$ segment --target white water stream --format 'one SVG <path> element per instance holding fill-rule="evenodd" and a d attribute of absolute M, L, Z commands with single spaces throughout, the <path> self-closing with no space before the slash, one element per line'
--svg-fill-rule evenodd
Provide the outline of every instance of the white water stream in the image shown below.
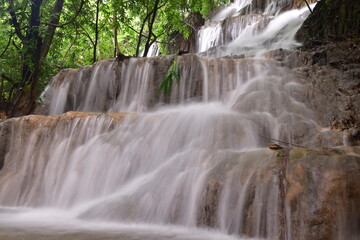
<path fill-rule="evenodd" d="M 261 135 L 292 142 L 306 142 L 319 133 L 311 111 L 292 95 L 303 88 L 286 70 L 272 63 L 270 59 L 260 54 L 267 50 L 297 46 L 293 36 L 304 19 L 306 8 L 279 13 L 279 7 L 270 2 L 263 15 L 236 16 L 238 12 L 251 4 L 249 0 L 239 0 L 220 11 L 200 32 L 198 48 L 202 56 L 248 55 L 255 54 L 251 58 L 235 59 L 196 57 L 190 58 L 192 67 L 187 65 L 190 57 L 179 57 L 178 61 L 182 72 L 180 82 L 175 84 L 167 106 L 165 97 L 156 98 L 157 90 L 155 81 L 159 81 L 155 58 L 129 60 L 120 64 L 112 61 L 105 61 L 79 71 L 70 70 L 48 90 L 52 95 L 50 114 L 61 114 L 67 110 L 109 112 L 137 112 L 118 122 L 108 116 L 95 116 L 57 124 L 51 131 L 39 128 L 27 138 L 21 137 L 21 131 L 14 132 L 11 149 L 6 158 L 11 161 L 4 167 L 0 191 L 0 239 L 242 239 L 281 239 L 280 216 L 279 175 L 270 174 L 265 185 L 255 184 L 266 180 L 255 172 L 257 168 L 264 165 L 272 155 L 271 151 L 263 149 L 267 142 Z M 216 203 L 206 200 L 207 194 L 213 196 Z M 26 122 L 20 122 L 20 127 L 26 127 Z M 201 72 L 195 72 L 196 63 Z M 115 71 L 121 71 L 119 80 Z"/>

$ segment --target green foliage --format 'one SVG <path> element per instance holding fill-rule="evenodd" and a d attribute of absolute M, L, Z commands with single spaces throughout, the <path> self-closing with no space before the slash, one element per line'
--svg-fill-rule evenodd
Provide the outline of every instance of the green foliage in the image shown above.
<path fill-rule="evenodd" d="M 206 18 L 211 10 L 212 10 L 218 6 L 226 4 L 229 1 L 223 0 L 190 0 L 190 4 L 194 12 L 199 12 Z"/>
<path fill-rule="evenodd" d="M 82 0 L 65 0 L 60 16 L 60 20 L 46 58 L 42 59 L 37 84 L 40 91 L 45 87 L 51 77 L 63 68 L 76 68 L 93 63 L 95 50 L 97 60 L 115 57 L 117 51 L 129 56 L 134 56 L 136 52 L 138 43 L 140 52 L 144 50 L 145 44 L 148 39 L 150 44 L 156 43 L 162 49 L 162 54 L 166 54 L 167 45 L 171 42 L 176 34 L 181 34 L 185 39 L 189 37 L 191 28 L 186 22 L 187 17 L 192 13 L 199 11 L 205 18 L 213 8 L 228 2 L 224 0 L 160 0 L 156 6 L 156 0 L 85 0 L 82 6 Z M 9 11 L 10 1 L 6 0 L 0 0 L 0 51 L 0 90 L 0 103 L 14 101 L 13 93 L 23 80 L 22 71 L 23 66 L 26 65 L 31 69 L 37 68 L 33 56 L 37 45 L 37 41 L 24 41 L 17 33 Z M 31 12 L 31 5 L 35 0 L 16 0 L 12 7 L 16 16 L 20 31 L 25 36 L 32 30 L 38 32 L 40 38 L 44 40 L 48 31 L 48 25 L 56 0 L 43 0 L 40 7 L 40 25 L 31 29 L 29 23 Z M 180 81 L 180 72 L 176 59 L 170 66 L 161 88 L 164 94 L 169 94 L 173 81 Z M 98 29 L 96 27 L 96 22 L 97 2 L 99 7 Z M 153 14 L 156 9 L 155 21 L 151 22 L 149 17 Z"/>
<path fill-rule="evenodd" d="M 160 85 L 159 90 L 161 92 L 163 92 L 164 96 L 169 96 L 171 93 L 171 89 L 173 85 L 174 81 L 176 81 L 176 83 L 179 83 L 181 78 L 181 71 L 179 65 L 177 61 L 177 57 L 176 57 L 174 58 L 173 58 L 169 67 L 165 75 L 164 79 Z"/>

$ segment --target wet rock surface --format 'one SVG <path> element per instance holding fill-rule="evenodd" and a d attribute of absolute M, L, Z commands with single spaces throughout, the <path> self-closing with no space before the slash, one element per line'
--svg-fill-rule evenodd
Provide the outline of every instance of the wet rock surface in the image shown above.
<path fill-rule="evenodd" d="M 292 92 L 292 96 L 299 101 L 302 102 L 312 110 L 318 123 L 325 129 L 330 129 L 339 131 L 343 131 L 348 140 L 347 144 L 355 146 L 360 144 L 359 134 L 360 118 L 360 100 L 359 96 L 360 92 L 360 40 L 349 40 L 335 43 L 326 44 L 315 46 L 311 48 L 302 48 L 298 50 L 288 50 L 280 49 L 268 53 L 268 57 L 276 60 L 281 65 L 290 69 L 294 76 L 302 86 L 302 90 L 296 90 Z"/>
<path fill-rule="evenodd" d="M 86 111 L 105 112 L 115 105 L 118 96 L 125 91 L 122 101 L 124 105 L 130 104 L 127 95 L 135 94 L 142 89 L 140 85 L 147 86 L 147 98 L 142 100 L 147 104 L 152 105 L 159 102 L 160 95 L 159 88 L 161 82 L 174 56 L 165 56 L 167 57 L 128 59 L 120 62 L 114 59 L 103 60 L 93 65 L 84 67 L 79 69 L 65 69 L 59 72 L 51 81 L 51 86 L 44 93 L 43 100 L 43 104 L 37 109 L 36 114 L 48 114 L 51 104 L 55 110 L 49 114 L 60 114 L 69 111 Z M 56 94 L 65 94 L 65 101 L 58 103 L 56 99 Z M 143 79 L 135 87 L 132 82 L 137 78 Z M 150 69 L 149 71 L 142 71 L 138 69 Z"/>
<path fill-rule="evenodd" d="M 319 1 L 314 9 L 313 13 L 306 19 L 296 36 L 298 40 L 305 44 L 301 52 L 300 62 L 304 62 L 293 69 L 300 80 L 310 86 L 309 90 L 310 106 L 314 109 L 322 126 L 327 126 L 333 129 L 347 130 L 351 145 L 359 145 L 360 107 L 359 97 L 360 89 L 360 22 L 358 17 L 360 12 L 359 3 L 357 0 L 349 0 L 343 1 L 335 0 Z"/>
<path fill-rule="evenodd" d="M 263 149 L 245 152 L 223 151 L 212 155 L 213 161 L 217 162 L 207 175 L 197 209 L 197 226 L 216 228 L 229 233 L 252 237 L 283 239 L 287 237 L 294 239 L 343 239 L 358 240 L 359 232 L 360 209 L 359 205 L 360 197 L 360 147 L 347 147 L 327 149 L 311 148 L 290 148 L 284 147 L 279 150 L 269 150 Z M 31 144 L 46 144 L 46 137 L 53 138 L 57 134 L 62 134 L 64 139 L 71 132 L 74 145 L 80 145 L 84 138 L 76 128 L 66 130 L 68 126 L 80 121 L 90 121 L 93 117 L 102 120 L 110 120 L 108 127 L 100 131 L 109 131 L 111 125 L 123 120 L 126 114 L 107 114 L 71 112 L 60 116 L 28 116 L 9 120 L 1 124 L 1 148 L 2 160 L 7 155 L 8 162 L 3 162 L 4 166 L 0 172 L 1 197 L 3 204 L 16 198 L 20 202 L 28 196 L 39 194 L 42 189 L 36 189 L 31 192 L 26 191 L 25 185 L 30 182 L 35 183 L 43 180 L 36 174 L 28 175 L 19 182 L 9 185 L 4 184 L 18 174 L 36 167 L 41 170 L 40 165 L 46 166 L 43 155 L 51 156 L 52 145 L 47 146 L 48 152 L 40 154 L 33 154 L 34 158 L 30 161 L 25 158 L 16 158 L 16 154 L 26 153 L 29 149 L 18 150 L 12 149 L 9 153 L 9 146 L 14 145 L 26 145 L 31 138 Z M 174 208 L 174 219 L 182 215 Z M 23 162 L 17 162 L 13 159 L 23 159 Z M 11 185 L 11 191 L 5 187 Z M 20 192 L 20 196 L 12 196 Z M 223 230 L 223 226 L 231 227 Z M 178 195 L 180 203 L 182 197 Z"/>
<path fill-rule="evenodd" d="M 353 145 L 359 144 L 358 131 L 360 124 L 360 101 L 359 97 L 360 91 L 360 48 L 359 41 L 343 41 L 345 42 L 334 43 L 323 45 L 310 49 L 306 49 L 295 51 L 291 51 L 281 50 L 274 53 L 282 64 L 290 68 L 299 81 L 307 88 L 306 95 L 295 95 L 299 100 L 306 103 L 314 112 L 321 126 L 339 130 L 348 131 Z"/>
<path fill-rule="evenodd" d="M 298 8 L 304 6 L 304 2 L 300 0 L 280 0 L 275 2 L 274 2 L 272 6 L 270 7 L 276 10 L 284 11 L 286 10 Z M 268 2 L 265 0 L 256 0 L 251 2 L 248 7 L 244 8 L 241 12 L 242 14 L 251 13 L 260 13 L 264 12 L 264 11 L 268 5 Z M 311 0 L 306 1 L 310 3 L 313 3 L 317 1 Z"/>
<path fill-rule="evenodd" d="M 297 149 L 289 151 L 289 160 L 287 161 L 286 174 L 288 185 L 286 197 L 291 209 L 291 227 L 292 235 L 297 236 L 302 236 L 298 239 L 358 239 L 359 233 L 359 225 L 360 210 L 359 205 L 355 203 L 360 201 L 360 186 L 358 180 L 360 176 L 360 159 L 358 154 L 359 148 L 348 148 L 327 150 L 311 149 Z"/>
<path fill-rule="evenodd" d="M 326 0 L 320 2 L 315 7 L 313 13 L 306 20 L 300 29 L 297 34 L 297 39 L 309 46 L 317 42 L 322 42 L 336 41 L 348 39 L 354 39 L 360 37 L 360 19 L 359 21 L 360 7 L 358 0 Z"/>
<path fill-rule="evenodd" d="M 81 145 L 95 134 L 110 131 L 113 127 L 124 119 L 126 115 L 122 113 L 111 113 L 107 114 L 93 113 L 69 112 L 63 115 L 51 116 L 31 115 L 18 118 L 13 118 L 1 123 L 0 124 L 0 198 L 1 204 L 10 205 L 17 203 L 23 203 L 28 196 L 35 196 L 45 190 L 40 188 L 29 190 L 26 186 L 39 183 L 44 180 L 42 173 L 46 168 L 48 162 L 54 154 L 54 149 L 58 145 L 65 139 L 69 139 L 69 149 L 77 145 Z M 66 154 L 62 152 L 64 159 Z M 35 205 L 40 204 L 36 201 Z"/>
<path fill-rule="evenodd" d="M 283 134 L 278 138 L 306 146 L 314 146 L 327 147 L 359 144 L 360 102 L 358 96 L 360 92 L 360 52 L 356 41 L 325 45 L 309 50 L 285 50 L 281 49 L 269 52 L 265 55 L 267 59 L 255 59 L 243 56 L 230 58 L 202 58 L 193 54 L 185 54 L 176 58 L 181 70 L 181 81 L 173 83 L 170 96 L 166 96 L 158 89 L 174 56 L 135 60 L 136 65 L 149 64 L 152 69 L 147 77 L 147 81 L 137 83 L 135 79 L 129 79 L 129 84 L 120 79 L 125 77 L 122 68 L 125 66 L 114 62 L 103 62 L 93 66 L 77 70 L 65 70 L 59 73 L 53 80 L 52 84 L 53 88 L 69 84 L 63 103 L 61 112 L 70 110 L 75 111 L 109 111 L 150 109 L 169 103 L 173 104 L 184 103 L 191 101 L 203 101 L 205 96 L 209 100 L 222 100 L 226 93 L 236 88 L 239 81 L 247 81 L 259 75 L 259 70 L 263 76 L 247 87 L 252 92 L 251 88 L 258 87 L 258 91 L 251 94 L 244 94 L 234 101 L 232 108 L 237 111 L 250 113 L 255 109 L 272 113 L 272 117 L 277 117 L 283 129 Z M 107 68 L 108 72 L 102 74 L 109 80 L 100 88 L 96 87 L 101 79 L 88 80 L 94 72 L 101 71 L 101 68 Z M 49 113 L 50 101 L 55 102 L 59 101 L 50 88 L 47 94 L 42 110 Z M 316 121 L 323 130 L 318 133 L 307 119 Z M 134 97 L 144 94 L 144 98 L 139 101 L 130 98 L 132 93 Z M 293 114 L 298 114 L 296 126 L 294 127 Z M 135 108 L 127 108 L 127 105 L 133 102 L 137 104 Z M 144 85 L 143 92 L 132 92 Z M 207 79 L 207 89 L 204 88 L 204 78 Z M 269 133 L 266 131 L 259 133 L 268 137 Z M 288 131 L 293 131 L 292 137 L 287 136 Z M 139 80 L 147 72 L 141 72 Z M 218 79 L 219 75 L 223 75 L 225 79 Z M 234 73 L 239 77 L 234 79 Z M 129 87 L 131 82 L 133 88 Z"/>
<path fill-rule="evenodd" d="M 220 204 L 226 204 L 231 213 L 237 204 L 243 204 L 242 213 L 226 220 L 232 221 L 230 232 L 252 237 L 258 237 L 282 239 L 286 238 L 297 239 L 358 239 L 359 233 L 360 208 L 357 204 L 360 200 L 360 162 L 359 147 L 326 150 L 322 149 L 293 148 L 276 151 L 270 155 L 264 151 L 249 152 L 233 157 L 222 162 L 212 170 L 206 182 L 199 209 L 198 224 L 212 227 L 221 225 L 222 218 L 219 214 Z M 276 222 L 280 224 L 270 229 L 267 225 Z M 228 201 L 224 203 L 224 195 L 231 193 Z M 225 186 L 232 181 L 230 190 Z M 238 192 L 242 192 L 242 198 L 237 197 Z M 255 226 L 260 226 L 260 232 L 256 231 Z M 254 173 L 249 169 L 257 168 Z M 275 200 L 271 205 L 270 199 Z"/>

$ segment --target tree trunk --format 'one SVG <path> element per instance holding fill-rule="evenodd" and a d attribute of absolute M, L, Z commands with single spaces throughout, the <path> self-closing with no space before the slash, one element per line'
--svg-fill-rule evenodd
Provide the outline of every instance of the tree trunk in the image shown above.
<path fill-rule="evenodd" d="M 118 33 L 117 29 L 118 25 L 117 27 L 118 22 L 116 12 L 114 7 L 113 14 L 113 29 L 114 41 L 113 39 L 114 43 L 114 56 L 115 58 L 120 51 L 119 49 L 118 38 Z"/>
<path fill-rule="evenodd" d="M 99 17 L 100 5 L 100 1 L 102 0 L 97 0 L 96 3 L 96 14 L 95 31 L 95 37 L 93 51 L 93 62 L 94 64 L 97 60 L 97 47 L 98 43 L 99 27 Z"/>
<path fill-rule="evenodd" d="M 13 104 L 9 114 L 12 116 L 22 114 L 29 114 L 35 106 L 35 101 L 39 93 L 38 85 L 41 72 L 41 63 L 46 57 L 50 48 L 60 17 L 64 2 L 64 0 L 56 0 L 48 23 L 48 27 L 43 40 L 40 35 L 40 11 L 43 0 L 30 0 L 31 10 L 28 25 L 26 29 L 26 33 L 24 35 L 23 33 L 16 14 L 14 10 L 14 5 L 13 0 L 9 0 L 9 6 L 8 11 L 11 17 L 11 22 L 15 30 L 16 35 L 18 36 L 22 43 L 22 56 L 21 77 L 20 82 L 14 84 L 14 93 L 11 100 Z"/>
<path fill-rule="evenodd" d="M 154 5 L 152 17 L 150 20 L 149 25 L 149 32 L 147 40 L 145 46 L 143 57 L 146 57 L 150 48 L 151 44 L 151 39 L 153 35 L 153 26 L 156 19 L 157 11 L 159 8 L 159 6 L 160 0 L 156 0 L 155 4 Z"/>
<path fill-rule="evenodd" d="M 150 17 L 152 12 L 149 12 L 144 19 L 142 23 L 141 28 L 139 35 L 138 40 L 136 51 L 136 56 L 139 56 L 140 52 L 140 48 L 143 35 L 144 28 L 148 18 Z"/>
<path fill-rule="evenodd" d="M 55 26 L 59 24 L 60 17 L 64 2 L 64 0 L 57 0 L 55 3 L 52 13 L 50 17 L 49 23 L 46 34 L 44 40 L 41 52 L 41 60 L 45 59 L 47 55 L 53 39 L 57 26 Z"/>
<path fill-rule="evenodd" d="M 29 21 L 29 26 L 27 34 L 25 38 L 23 49 L 25 49 L 23 58 L 24 60 L 22 70 L 22 78 L 20 87 L 22 88 L 26 86 L 29 82 L 33 75 L 33 71 L 32 69 L 36 66 L 38 61 L 39 61 L 42 42 L 39 32 L 40 22 L 40 7 L 43 0 L 31 0 L 31 15 Z"/>
<path fill-rule="evenodd" d="M 42 42 L 39 31 L 40 23 L 40 8 L 43 0 L 31 0 L 31 13 L 29 21 L 29 27 L 26 35 L 23 42 L 24 42 L 23 49 L 25 50 L 23 55 L 22 74 L 22 78 L 19 87 L 16 92 L 15 97 L 16 97 L 13 108 L 11 110 L 11 115 L 13 115 L 15 111 L 15 107 L 20 103 L 18 102 L 23 102 L 21 108 L 29 109 L 24 113 L 27 113 L 33 108 L 37 94 L 36 87 L 37 86 L 41 60 L 40 59 L 41 52 Z M 25 92 L 28 85 L 31 85 L 29 94 L 26 97 Z M 28 98 L 27 100 L 23 100 L 24 98 Z"/>

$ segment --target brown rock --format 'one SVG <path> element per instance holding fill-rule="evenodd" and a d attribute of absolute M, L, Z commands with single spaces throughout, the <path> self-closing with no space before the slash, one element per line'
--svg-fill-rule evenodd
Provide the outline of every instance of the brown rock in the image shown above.
<path fill-rule="evenodd" d="M 315 7 L 313 12 L 306 20 L 297 34 L 297 39 L 302 42 L 303 42 L 308 46 L 318 43 L 322 43 L 330 41 L 334 41 L 343 40 L 349 38 L 356 38 L 360 37 L 360 22 L 359 17 L 360 9 L 359 0 L 325 0 L 319 2 Z"/>
<path fill-rule="evenodd" d="M 343 239 L 356 239 L 359 233 L 360 205 L 356 204 L 360 201 L 360 155 L 356 154 L 360 149 L 360 148 L 345 148 L 328 151 L 319 149 L 292 149 L 282 152 L 283 157 L 279 157 L 266 151 L 249 153 L 245 153 L 223 161 L 209 174 L 201 200 L 198 219 L 199 225 L 212 226 L 218 226 L 221 218 L 219 210 L 225 204 L 229 212 L 241 211 L 233 221 L 229 232 L 252 237 L 275 238 L 283 239 L 285 235 L 295 239 L 340 239 L 337 237 L 342 235 Z M 266 227 L 269 222 L 278 221 L 278 228 L 270 229 Z M 260 229 L 254 229 L 257 214 L 261 214 L 262 219 L 258 222 Z M 269 199 L 275 188 L 278 192 L 275 203 Z M 278 210 L 276 217 L 272 215 L 272 210 L 276 205 Z M 240 190 L 242 195 L 237 195 Z M 227 198 L 228 202 L 222 202 Z"/>

